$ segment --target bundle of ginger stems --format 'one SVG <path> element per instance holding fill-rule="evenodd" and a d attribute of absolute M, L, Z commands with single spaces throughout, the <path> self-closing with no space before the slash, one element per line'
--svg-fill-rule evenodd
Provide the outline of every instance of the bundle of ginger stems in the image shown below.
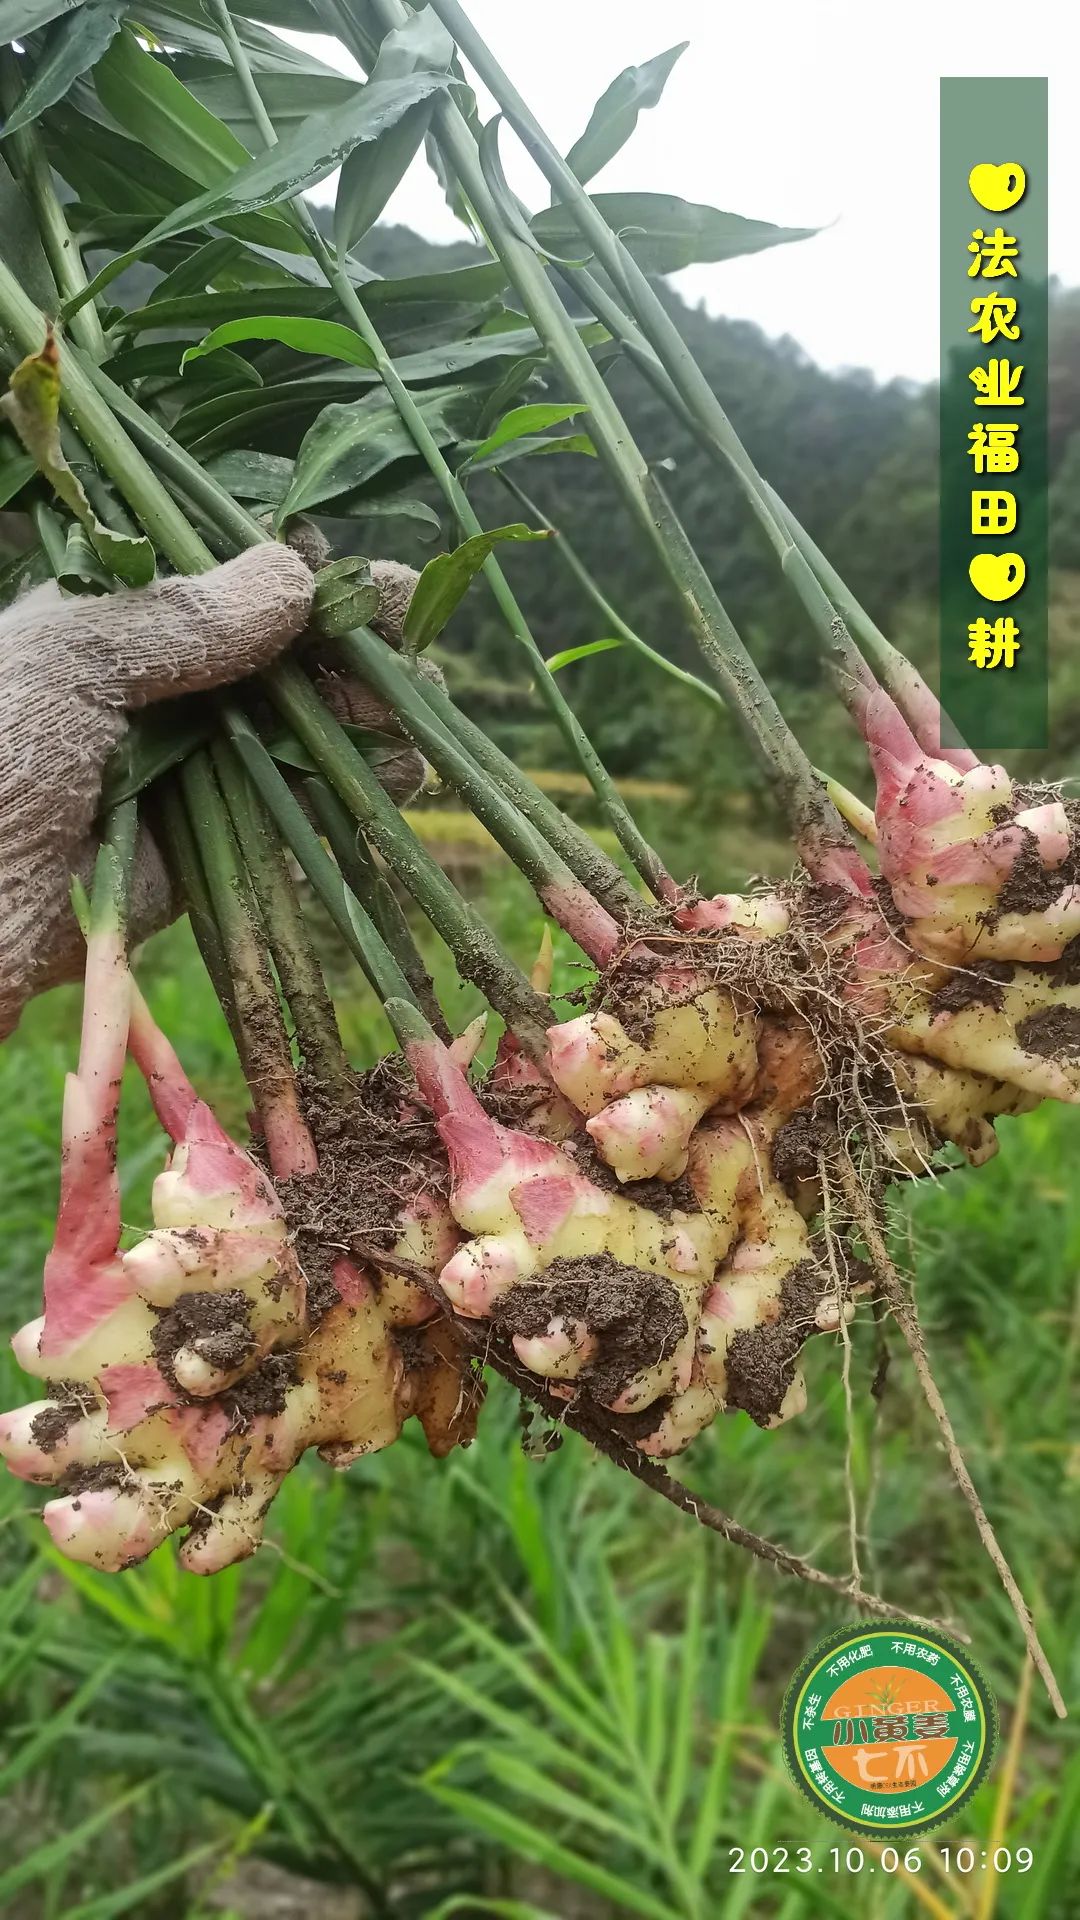
<path fill-rule="evenodd" d="M 7 421 L 42 472 L 29 508 L 48 564 L 70 591 L 121 587 L 141 565 L 194 574 L 265 539 L 289 540 L 316 567 L 312 627 L 288 658 L 226 695 L 204 696 L 167 753 L 131 751 L 108 787 L 86 930 L 83 1044 L 65 1093 L 60 1206 L 39 1318 L 15 1334 L 15 1353 L 43 1396 L 0 1420 L 0 1449 L 14 1473 L 52 1490 L 43 1520 L 63 1553 L 106 1570 L 130 1567 L 177 1533 L 184 1567 L 209 1574 L 255 1551 L 276 1490 L 308 1447 L 336 1470 L 391 1443 L 416 1418 L 436 1458 L 474 1438 L 487 1368 L 702 1523 L 869 1611 L 890 1611 L 858 1578 L 825 1575 L 693 1496 L 665 1467 L 721 1415 L 772 1428 L 804 1410 L 803 1345 L 821 1333 L 842 1353 L 857 1311 L 893 1318 L 906 1342 L 959 1482 L 1055 1703 L 1061 1700 L 1027 1610 L 970 1478 L 930 1371 L 912 1290 L 888 1255 L 889 1187 L 997 1151 L 995 1117 L 1080 1095 L 1080 841 L 1075 814 L 1053 789 L 1025 789 L 951 737 L 931 691 L 883 637 L 751 462 L 625 239 L 555 150 L 456 3 L 328 0 L 312 14 L 373 76 L 342 106 L 278 137 L 258 80 L 274 60 L 268 31 L 214 0 L 196 34 L 141 7 L 66 109 L 55 93 L 61 27 L 29 32 L 4 57 L 4 102 L 20 118 L 5 151 L 52 280 L 51 302 L 0 253 L 0 332 L 11 382 Z M 572 393 L 634 536 L 647 541 L 702 654 L 701 692 L 735 713 L 792 826 L 793 874 L 783 885 L 711 897 L 649 846 L 545 664 L 492 549 L 527 528 L 481 529 L 463 483 L 483 433 L 440 439 L 372 317 L 394 291 L 358 269 L 349 249 L 425 135 L 516 304 L 459 343 L 483 366 L 493 336 L 529 347 L 509 397 L 547 374 Z M 418 578 L 391 563 L 321 562 L 320 538 L 297 513 L 258 518 L 205 453 L 175 383 L 202 304 L 244 309 L 244 287 L 257 322 L 236 321 L 204 409 L 227 406 L 240 345 L 267 387 L 350 354 L 434 477 L 463 543 Z M 743 491 L 797 597 L 829 682 L 862 733 L 877 795 L 873 811 L 813 771 L 747 653 L 660 484 L 635 445 L 589 348 L 617 345 Z M 617 864 L 460 710 L 419 652 L 478 570 L 531 661 L 534 683 L 626 854 Z M 162 845 L 233 1033 L 252 1101 L 250 1145 L 231 1139 L 193 1085 L 134 984 L 129 955 L 130 878 L 138 815 Z M 399 814 L 367 735 L 342 722 L 341 685 L 359 687 L 395 752 L 415 751 L 492 835 L 536 891 L 539 958 L 510 956 Z M 115 205 L 122 168 L 105 169 L 101 204 L 65 206 L 52 169 L 71 180 L 96 97 L 99 144 L 161 86 L 197 128 L 238 137 L 198 99 L 192 50 L 238 88 L 244 147 L 152 212 Z M 348 1061 L 309 928 L 312 908 L 329 915 L 386 1011 L 400 1050 L 365 1072 Z M 116 1154 L 120 1079 L 128 1055 L 143 1076 L 166 1139 L 150 1232 L 122 1247 Z M 464 109 L 461 58 L 484 80 L 578 238 L 573 261 L 547 252 L 504 183 L 495 136 Z M 487 1017 L 451 1034 L 421 956 L 420 920 L 439 933 L 501 1034 L 489 1069 L 474 1066 Z M 134 254 L 169 272 L 158 315 L 168 339 L 138 350 L 105 285 Z M 564 929 L 588 965 L 574 1018 L 552 1015 L 550 921 Z M 333 248 L 298 194 L 345 157 Z M 563 304 L 565 282 L 598 321 L 591 337 Z M 94 563 L 80 582 L 70 542 L 85 532 Z M 90 283 L 79 240 L 112 255 Z M 288 321 L 320 293 L 314 334 Z M 69 486 L 75 456 L 91 496 Z"/>

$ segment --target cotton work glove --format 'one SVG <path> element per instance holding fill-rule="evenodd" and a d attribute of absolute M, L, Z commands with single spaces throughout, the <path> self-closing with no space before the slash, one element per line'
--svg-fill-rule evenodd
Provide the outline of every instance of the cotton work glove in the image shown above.
<path fill-rule="evenodd" d="M 285 545 L 266 543 L 201 576 L 165 578 L 148 587 L 99 597 L 69 596 L 51 584 L 30 592 L 0 614 L 0 1040 L 10 1034 L 31 995 L 82 972 L 85 948 L 68 899 L 72 874 L 88 879 L 95 850 L 94 826 L 105 763 L 126 732 L 128 713 L 147 704 L 238 681 L 267 665 L 308 626 L 315 583 L 308 561 Z M 132 882 L 132 928 L 138 940 L 166 923 L 177 912 L 163 861 L 149 832 L 141 831 Z M 327 675 L 326 695 L 342 717 L 396 732 L 392 718 L 369 691 Z M 416 578 L 393 562 L 375 562 L 372 578 L 385 580 L 386 604 L 375 623 L 391 645 L 400 637 L 402 579 Z M 400 761 L 380 776 L 400 805 L 423 781 L 424 762 L 403 743 Z"/>

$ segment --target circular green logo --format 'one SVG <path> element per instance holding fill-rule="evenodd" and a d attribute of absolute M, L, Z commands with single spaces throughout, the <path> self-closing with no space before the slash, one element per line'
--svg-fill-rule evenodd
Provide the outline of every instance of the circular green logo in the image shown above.
<path fill-rule="evenodd" d="M 796 1786 L 828 1817 L 850 1830 L 883 1835 L 924 1831 L 951 1817 L 970 1796 L 990 1766 L 997 1732 L 996 1709 L 987 1684 L 966 1654 L 950 1639 L 903 1622 L 879 1622 L 838 1631 L 819 1644 L 799 1668 L 786 1694 L 781 1721 L 786 1758 Z"/>

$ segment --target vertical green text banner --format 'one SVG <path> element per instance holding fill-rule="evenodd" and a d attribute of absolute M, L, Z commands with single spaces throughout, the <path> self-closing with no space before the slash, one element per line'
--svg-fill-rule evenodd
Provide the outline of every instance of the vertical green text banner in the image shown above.
<path fill-rule="evenodd" d="M 1047 437 L 1047 81 L 1042 78 L 943 78 L 940 107 L 941 215 L 940 266 L 941 389 L 940 408 L 940 673 L 945 745 L 961 739 L 981 751 L 1046 745 L 1048 724 Z"/>

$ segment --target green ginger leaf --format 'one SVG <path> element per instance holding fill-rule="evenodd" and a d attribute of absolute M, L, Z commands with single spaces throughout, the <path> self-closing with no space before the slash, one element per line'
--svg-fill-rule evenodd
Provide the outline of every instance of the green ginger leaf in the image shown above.
<path fill-rule="evenodd" d="M 104 770 L 99 814 L 104 817 L 112 808 L 133 797 L 185 759 L 210 738 L 214 725 L 213 708 L 196 696 L 152 706 L 134 716 L 118 747 L 110 754 Z"/>
<path fill-rule="evenodd" d="M 182 370 L 192 361 L 240 341 L 251 339 L 276 341 L 299 352 L 336 359 L 366 369 L 376 367 L 375 355 L 354 329 L 335 322 L 282 316 L 264 315 L 230 322 L 216 328 L 196 345 L 186 350 L 180 363 Z"/>
<path fill-rule="evenodd" d="M 167 237 L 258 210 L 299 194 L 331 173 L 356 147 L 375 141 L 412 107 L 444 86 L 444 76 L 419 72 L 396 81 L 371 82 L 357 88 L 351 101 L 312 116 L 277 144 L 165 216 L 139 244 L 113 259 L 66 309 L 69 314 L 100 292 L 116 275 Z"/>
<path fill-rule="evenodd" d="M 60 364 L 57 343 L 50 328 L 42 352 L 26 357 L 10 376 L 9 390 L 0 403 L 25 449 L 88 534 L 89 542 L 108 573 L 130 586 L 144 586 L 153 578 L 155 569 L 154 549 L 148 539 L 115 533 L 98 520 L 81 483 L 62 454 L 59 427 L 60 395 Z"/>
<path fill-rule="evenodd" d="M 672 273 L 692 264 L 717 262 L 748 255 L 767 248 L 811 237 L 816 230 L 784 228 L 682 200 L 676 196 L 650 193 L 617 193 L 591 195 L 596 208 L 615 231 L 621 233 L 630 252 L 646 273 L 657 275 Z M 538 212 L 531 222 L 532 232 L 546 252 L 580 248 L 582 243 L 572 210 L 559 205 Z"/>
<path fill-rule="evenodd" d="M 254 71 L 257 91 L 280 137 L 313 114 L 339 105 L 355 96 L 356 79 L 343 74 Z M 231 129 L 250 151 L 258 151 L 264 142 L 245 93 L 234 72 L 202 58 L 180 55 L 172 60 L 173 71 L 198 101 Z"/>
<path fill-rule="evenodd" d="M 130 0 L 129 15 L 133 24 L 149 31 L 160 44 L 212 62 L 221 75 L 223 52 L 220 36 L 200 0 Z M 307 49 L 293 45 L 275 33 L 234 12 L 234 27 L 251 65 L 258 74 L 270 73 L 341 78 Z M 316 21 L 306 31 L 320 31 Z M 260 17 L 265 17 L 265 9 L 260 6 Z"/>
<path fill-rule="evenodd" d="M 483 262 L 473 267 L 399 279 L 372 279 L 364 285 L 364 306 L 379 310 L 381 328 L 392 322 L 403 323 L 414 311 L 423 318 L 425 305 L 441 302 L 468 308 L 497 296 L 506 281 L 499 263 Z M 265 287 L 238 287 L 229 291 L 189 292 L 173 297 L 161 286 L 155 289 L 147 305 L 118 316 L 116 327 L 119 332 L 211 326 L 238 318 L 258 317 L 270 299 Z M 335 294 L 324 285 L 297 285 L 275 289 L 272 299 L 279 314 L 319 317 L 335 310 Z"/>
<path fill-rule="evenodd" d="M 24 41 L 29 34 L 62 15 L 76 12 L 81 0 L 0 0 L 0 44 L 8 44 L 13 41 Z"/>
<path fill-rule="evenodd" d="M 222 347 L 207 360 L 195 360 L 193 365 L 188 363 L 190 355 L 178 364 L 179 342 L 166 340 L 128 349 L 113 356 L 104 364 L 103 370 L 116 384 L 125 385 L 136 379 L 151 378 L 175 382 L 183 378 L 188 386 L 195 385 L 203 388 L 228 382 L 232 388 L 243 387 L 261 388 L 263 383 L 257 368 L 242 356 Z"/>
<path fill-rule="evenodd" d="M 585 183 L 603 168 L 625 144 L 634 132 L 640 111 L 658 104 L 672 69 L 689 44 L 683 41 L 639 66 L 629 66 L 619 74 L 596 103 L 585 131 L 566 156 L 567 164 L 581 182 Z"/>
<path fill-rule="evenodd" d="M 549 657 L 546 662 L 549 672 L 554 673 L 571 664 L 607 651 L 622 649 L 624 642 L 617 638 L 606 638 L 563 650 Z"/>
<path fill-rule="evenodd" d="M 284 498 L 292 481 L 294 466 L 292 458 L 251 449 L 237 449 L 216 455 L 205 463 L 206 470 L 215 480 L 238 500 L 276 507 Z"/>
<path fill-rule="evenodd" d="M 72 521 L 67 528 L 63 557 L 56 573 L 57 583 L 68 592 L 98 595 L 109 592 L 112 584 L 85 530 L 77 521 Z"/>
<path fill-rule="evenodd" d="M 415 445 L 388 396 L 380 389 L 353 403 L 332 403 L 323 409 L 306 434 L 297 454 L 292 484 L 276 515 L 276 526 L 280 529 L 290 516 L 344 496 L 359 493 L 398 461 L 416 459 Z M 461 437 L 461 417 L 473 414 L 478 398 L 470 388 L 458 384 L 432 388 L 417 396 L 417 405 L 439 447 L 451 445 Z"/>
<path fill-rule="evenodd" d="M 490 453 L 473 457 L 459 470 L 465 478 L 479 472 L 501 468 L 510 461 L 518 458 L 573 454 L 596 458 L 596 449 L 591 439 L 585 434 L 548 434 L 526 435 L 508 443 Z"/>
<path fill-rule="evenodd" d="M 403 637 L 411 652 L 422 650 L 437 638 L 456 609 L 476 574 L 482 567 L 496 544 L 506 541 L 536 541 L 552 537 L 547 531 L 531 529 L 520 522 L 474 535 L 449 553 L 437 555 L 424 567 L 412 596 L 404 622 Z"/>
<path fill-rule="evenodd" d="M 506 413 L 492 433 L 470 455 L 464 467 L 471 468 L 510 443 L 523 437 L 540 433 L 588 410 L 584 403 L 556 404 L 535 403 L 518 407 Z"/>
<path fill-rule="evenodd" d="M 17 452 L 5 435 L 0 441 L 0 510 L 5 509 L 37 471 L 36 462 L 27 454 Z"/>
<path fill-rule="evenodd" d="M 3 127 L 2 137 L 6 138 L 31 122 L 65 96 L 76 80 L 99 60 L 119 31 L 125 0 L 88 0 L 78 10 L 59 20 L 49 36 L 46 48 L 20 98 Z"/>
<path fill-rule="evenodd" d="M 425 137 L 435 102 L 434 94 L 416 104 L 369 147 L 356 149 L 342 167 L 335 205 L 335 245 L 344 254 L 376 223 Z M 376 82 L 400 79 L 418 71 L 448 76 L 454 53 L 454 43 L 431 8 L 425 7 L 383 38 L 371 79 Z"/>
<path fill-rule="evenodd" d="M 366 625 L 377 612 L 379 604 L 379 589 L 371 578 L 369 560 L 358 557 L 347 557 L 322 566 L 317 574 L 313 608 L 315 622 L 321 632 L 329 638 L 339 637 L 357 627 Z"/>
<path fill-rule="evenodd" d="M 249 152 L 224 123 L 200 104 L 164 62 L 142 48 L 132 32 L 126 28 L 95 67 L 94 82 L 100 101 L 115 121 L 143 146 L 196 183 L 211 188 L 234 176 L 252 160 Z"/>
<path fill-rule="evenodd" d="M 4 161 L 0 157 L 0 258 L 12 271 L 22 287 L 36 305 L 49 312 L 55 311 L 59 296 L 41 244 L 33 214 L 19 187 Z"/>

